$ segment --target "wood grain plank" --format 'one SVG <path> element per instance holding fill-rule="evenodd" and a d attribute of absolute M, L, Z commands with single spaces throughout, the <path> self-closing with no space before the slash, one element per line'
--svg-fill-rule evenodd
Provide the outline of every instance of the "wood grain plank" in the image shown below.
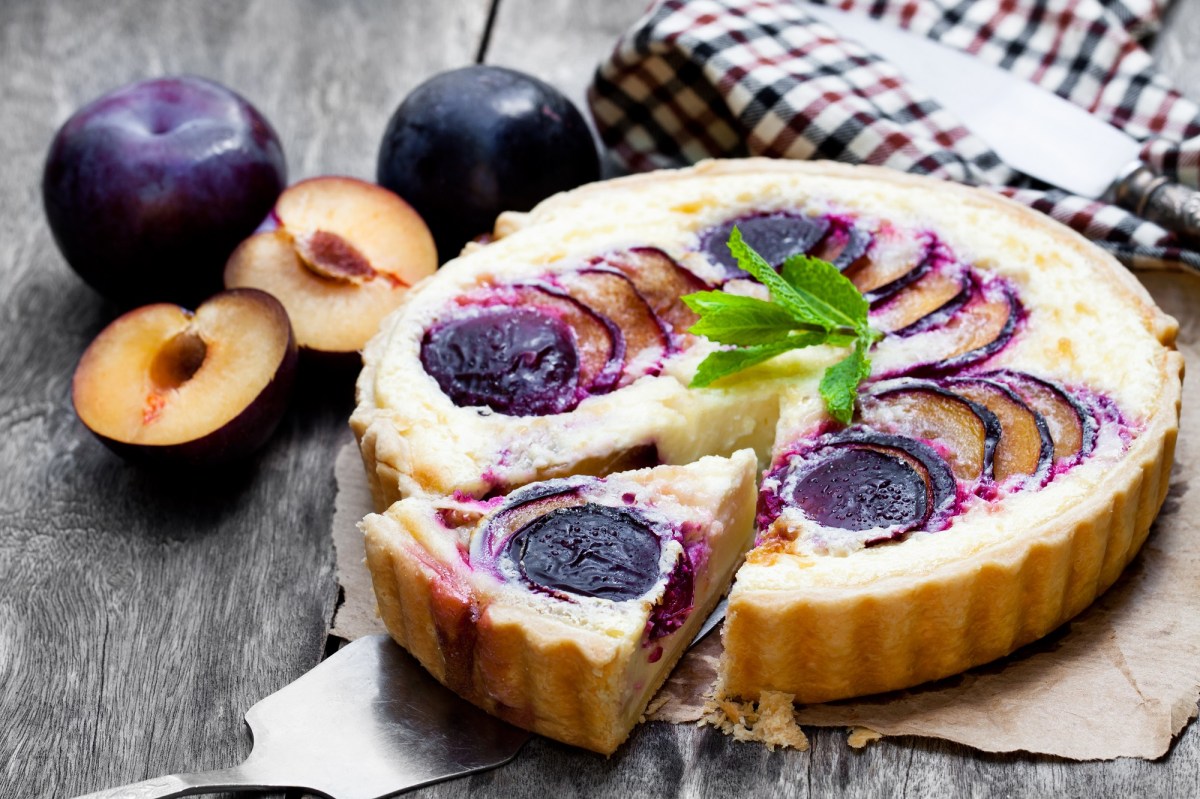
<path fill-rule="evenodd" d="M 333 599 L 327 533 L 332 506 L 332 458 L 343 437 L 350 396 L 310 378 L 277 437 L 250 467 L 217 480 L 173 482 L 128 469 L 91 440 L 68 407 L 69 378 L 79 352 L 114 313 L 71 274 L 54 248 L 41 216 L 37 184 L 42 157 L 53 130 L 80 103 L 129 79 L 180 70 L 209 75 L 244 92 L 271 118 L 285 140 L 293 179 L 329 171 L 372 177 L 377 141 L 388 115 L 408 88 L 440 69 L 468 63 L 478 47 L 489 4 L 484 0 L 429 3 L 209 2 L 8 1 L 0 5 L 0 105 L 7 123 L 0 145 L 0 486 L 0 752 L 0 795 L 65 796 L 166 771 L 231 765 L 249 749 L 240 715 L 250 704 L 299 675 L 320 657 L 323 627 Z M 848 750 L 841 730 L 814 730 L 811 752 L 768 752 L 759 745 L 738 744 L 711 730 L 651 724 L 609 760 L 536 739 L 509 768 L 427 789 L 422 795 L 696 796 L 741 793 L 776 796 L 1183 796 L 1200 795 L 1200 737 L 1192 725 L 1165 760 L 1078 764 L 1041 757 L 985 755 L 941 741 L 891 738 L 861 751 Z M 644 0 L 501 0 L 486 60 L 546 77 L 580 103 L 595 64 L 644 7 Z M 1200 4 L 1179 2 L 1158 42 L 1158 55 L 1186 92 L 1200 98 Z"/>
<path fill-rule="evenodd" d="M 376 151 L 386 120 L 405 93 L 431 73 L 473 61 L 489 6 L 487 0 L 399 4 L 376 0 L 341 4 L 266 0 L 247 2 L 24 1 L 0 3 L 0 100 L 6 131 L 0 142 L 0 460 L 0 709 L 0 796 L 69 796 L 158 774 L 233 765 L 250 749 L 241 715 L 251 704 L 294 679 L 320 660 L 335 590 L 328 532 L 333 506 L 333 456 L 348 436 L 351 385 L 308 374 L 278 434 L 253 463 L 207 480 L 146 473 L 129 467 L 104 450 L 76 420 L 68 400 L 74 364 L 88 342 L 115 313 L 71 273 L 54 247 L 43 220 L 38 185 L 43 157 L 55 128 L 80 104 L 129 80 L 180 71 L 210 76 L 245 94 L 272 120 L 284 140 L 292 178 L 331 172 L 373 178 Z"/>

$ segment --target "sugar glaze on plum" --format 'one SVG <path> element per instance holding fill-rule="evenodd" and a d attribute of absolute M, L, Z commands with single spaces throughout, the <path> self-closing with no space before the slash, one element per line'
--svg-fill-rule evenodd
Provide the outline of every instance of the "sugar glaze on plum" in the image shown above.
<path fill-rule="evenodd" d="M 452 402 L 461 407 L 480 406 L 505 415 L 534 416 L 569 412 L 589 396 L 604 394 L 645 377 L 659 374 L 666 359 L 680 351 L 690 340 L 686 330 L 696 319 L 678 297 L 710 286 L 659 249 L 635 248 L 604 255 L 521 282 L 483 286 L 451 303 L 423 335 L 420 355 L 423 367 Z"/>
<path fill-rule="evenodd" d="M 1101 446 L 1124 448 L 1130 439 L 1129 427 L 1109 400 L 1096 393 L 1065 387 L 1049 379 L 1010 369 L 929 379 L 905 378 L 877 381 L 863 389 L 853 424 L 839 430 L 821 430 L 794 443 L 766 476 L 760 496 L 759 525 L 765 537 L 805 538 L 804 545 L 818 552 L 844 554 L 860 547 L 901 539 L 913 532 L 936 532 L 952 525 L 954 518 L 980 502 L 993 502 L 1011 493 L 1038 490 L 1087 459 Z"/>
<path fill-rule="evenodd" d="M 647 645 L 681 628 L 692 610 L 695 572 L 708 558 L 707 543 L 685 524 L 674 524 L 630 486 L 611 485 L 603 478 L 577 477 L 545 481 L 514 491 L 501 504 L 471 546 L 470 561 L 475 568 L 484 568 L 503 581 L 564 602 L 653 602 L 644 636 Z"/>

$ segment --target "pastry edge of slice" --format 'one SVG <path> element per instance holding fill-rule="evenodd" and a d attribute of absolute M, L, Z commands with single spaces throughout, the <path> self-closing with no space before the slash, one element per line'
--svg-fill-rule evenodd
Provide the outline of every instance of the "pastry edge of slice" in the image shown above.
<path fill-rule="evenodd" d="M 1126 565 L 1137 555 L 1167 495 L 1179 420 L 1183 358 L 1172 350 L 1164 358 L 1164 388 L 1150 422 L 1092 493 L 1097 499 L 969 555 L 940 564 L 923 574 L 894 576 L 858 585 L 797 587 L 777 590 L 746 587 L 738 575 L 733 587 L 723 637 L 720 691 L 724 698 L 754 700 L 768 692 L 790 693 L 798 704 L 817 703 L 896 690 L 951 676 L 1004 656 L 1049 633 L 1087 608 L 1120 577 Z M 936 535 L 955 535 L 953 528 Z"/>
<path fill-rule="evenodd" d="M 671 493 L 681 506 L 688 507 L 689 479 L 702 470 L 724 469 L 726 485 L 718 501 L 697 496 L 691 503 L 724 527 L 712 536 L 727 546 L 714 548 L 703 578 L 697 573 L 696 602 L 683 627 L 659 640 L 663 651 L 639 689 L 623 690 L 636 656 L 643 648 L 639 639 L 614 638 L 599 631 L 570 625 L 536 609 L 537 602 L 505 602 L 502 596 L 488 605 L 488 590 L 475 583 L 444 528 L 437 529 L 434 500 L 411 497 L 363 520 L 368 563 L 375 587 L 379 612 L 390 634 L 440 682 L 488 712 L 530 731 L 609 755 L 626 739 L 647 705 L 729 585 L 753 539 L 757 473 L 755 456 L 745 449 L 728 458 L 709 456 L 684 466 L 659 466 L 597 479 L 638 481 L 647 487 Z"/>

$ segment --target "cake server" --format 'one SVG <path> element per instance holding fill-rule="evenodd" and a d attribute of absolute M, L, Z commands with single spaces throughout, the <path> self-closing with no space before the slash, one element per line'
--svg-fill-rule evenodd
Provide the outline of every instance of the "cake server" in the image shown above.
<path fill-rule="evenodd" d="M 916 85 L 925 89 L 939 104 L 959 118 L 968 129 L 992 147 L 1005 163 L 1027 174 L 1071 192 L 1091 198 L 1106 197 L 1143 218 L 1188 238 L 1200 240 L 1200 193 L 1155 174 L 1139 157 L 1142 145 L 1132 137 L 1089 114 L 1086 110 L 1009 72 L 960 51 L 862 15 L 811 4 L 804 9 L 816 19 L 889 61 Z"/>
<path fill-rule="evenodd" d="M 375 635 L 352 642 L 295 681 L 254 705 L 244 716 L 253 736 L 253 751 L 242 764 L 231 769 L 165 776 L 82 796 L 76 799 L 163 799 L 204 793 L 301 789 L 337 799 L 376 799 L 443 780 L 501 766 L 513 759 L 532 734 L 493 717 L 445 689 L 387 635 Z M 690 645 L 704 638 L 726 614 L 724 600 L 706 620 Z"/>
<path fill-rule="evenodd" d="M 253 751 L 241 765 L 226 770 L 166 776 L 90 794 L 78 799 L 152 799 L 231 791 L 257 791 L 299 788 L 337 799 L 374 799 L 460 775 L 493 768 L 512 760 L 531 734 L 492 717 L 445 689 L 385 634 L 357 639 L 287 686 L 254 705 L 244 716 L 253 736 Z"/>

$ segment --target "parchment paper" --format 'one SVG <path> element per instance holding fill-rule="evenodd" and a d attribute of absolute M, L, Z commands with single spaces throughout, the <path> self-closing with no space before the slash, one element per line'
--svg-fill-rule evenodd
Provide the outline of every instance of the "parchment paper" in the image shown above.
<path fill-rule="evenodd" d="M 913 735 L 947 739 L 990 752 L 1028 751 L 1082 760 L 1133 757 L 1152 759 L 1165 754 L 1173 738 L 1196 713 L 1200 689 L 1200 492 L 1189 491 L 1200 448 L 1195 426 L 1200 418 L 1200 393 L 1184 390 L 1180 432 L 1168 498 L 1144 548 L 1119 581 L 1090 608 L 1056 632 L 1000 661 L 921 688 L 871 698 L 797 708 L 797 720 L 804 724 L 861 728 L 887 735 Z M 377 616 L 357 523 L 372 507 L 357 450 L 351 443 L 339 454 L 336 471 L 339 489 L 333 528 L 343 600 L 331 632 L 348 639 L 384 631 Z M 715 678 L 721 640 L 714 634 L 686 655 L 652 704 L 651 721 L 694 722 L 700 718 L 704 695 Z M 1162 308 L 1180 320 L 1179 347 L 1190 364 L 1200 364 L 1200 279 L 1184 275 L 1147 274 L 1140 276 Z M 874 737 L 859 728 L 859 741 Z"/>

